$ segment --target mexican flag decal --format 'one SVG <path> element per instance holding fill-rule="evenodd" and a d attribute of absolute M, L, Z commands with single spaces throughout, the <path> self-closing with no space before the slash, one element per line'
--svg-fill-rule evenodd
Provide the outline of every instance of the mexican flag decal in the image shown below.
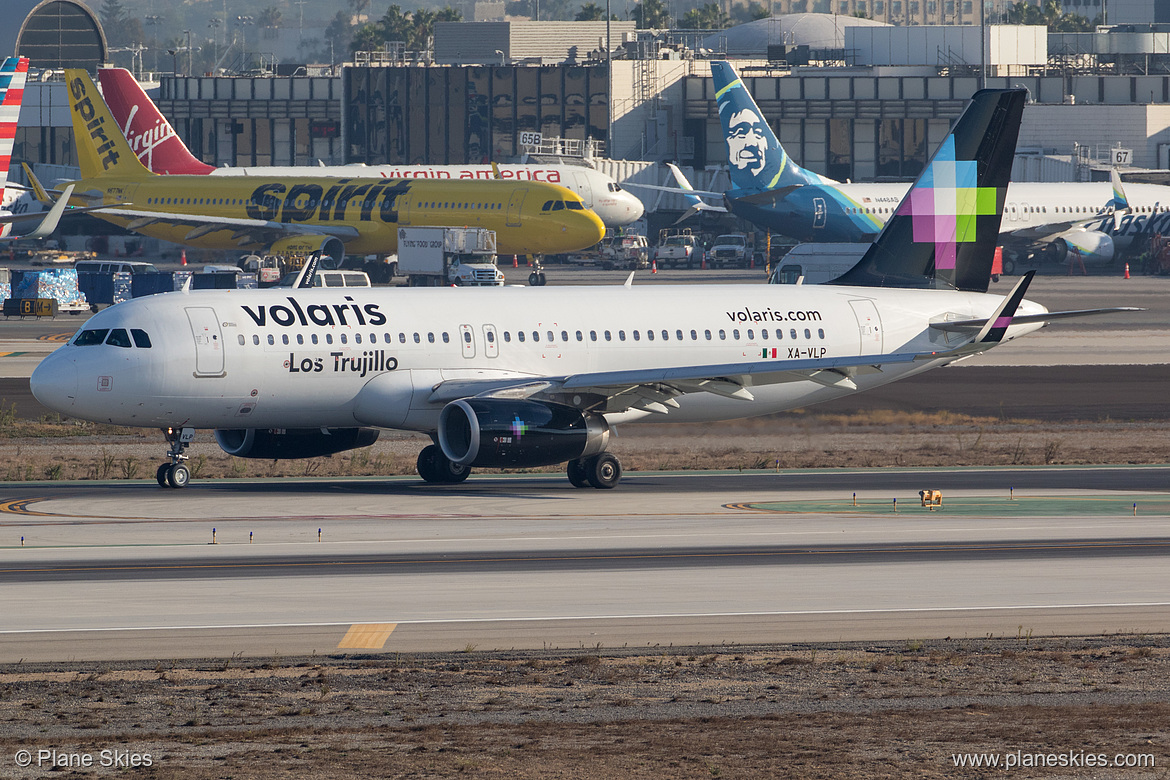
<path fill-rule="evenodd" d="M 777 358 L 779 349 L 775 348 L 769 348 L 765 347 L 762 351 L 762 358 Z"/>

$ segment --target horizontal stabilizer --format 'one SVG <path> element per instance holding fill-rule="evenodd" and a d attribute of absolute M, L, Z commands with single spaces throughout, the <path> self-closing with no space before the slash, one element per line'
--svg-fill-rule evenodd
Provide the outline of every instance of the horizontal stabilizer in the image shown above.
<path fill-rule="evenodd" d="M 1029 324 L 1113 313 L 1146 311 L 1146 309 L 1134 307 L 1112 307 L 1106 308 L 1062 311 L 1028 315 L 1019 315 L 1012 317 L 1011 324 Z M 984 327 L 989 320 L 983 319 L 970 319 L 932 323 L 930 327 L 940 331 L 958 333 L 965 333 L 976 332 Z"/>

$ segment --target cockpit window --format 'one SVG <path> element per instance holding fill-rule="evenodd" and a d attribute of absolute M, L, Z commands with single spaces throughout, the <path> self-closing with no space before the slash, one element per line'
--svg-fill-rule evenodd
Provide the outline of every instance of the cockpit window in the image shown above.
<path fill-rule="evenodd" d="M 580 202 L 568 201 L 566 203 L 567 208 L 571 210 L 584 210 L 584 204 Z"/>
<path fill-rule="evenodd" d="M 128 348 L 132 347 L 130 336 L 125 329 L 120 328 L 111 330 L 105 344 L 119 347 Z"/>
<path fill-rule="evenodd" d="M 147 333 L 140 329 L 131 329 L 131 333 L 135 344 L 138 348 L 151 348 L 151 341 Z"/>
<path fill-rule="evenodd" d="M 542 211 L 549 211 L 552 209 L 554 201 L 550 200 L 542 206 Z"/>
<path fill-rule="evenodd" d="M 564 210 L 565 206 L 565 201 L 557 201 L 553 202 L 552 211 L 560 210 Z"/>
<path fill-rule="evenodd" d="M 109 331 L 108 329 L 92 329 L 81 331 L 75 339 L 73 343 L 77 346 L 85 346 L 103 344 Z"/>

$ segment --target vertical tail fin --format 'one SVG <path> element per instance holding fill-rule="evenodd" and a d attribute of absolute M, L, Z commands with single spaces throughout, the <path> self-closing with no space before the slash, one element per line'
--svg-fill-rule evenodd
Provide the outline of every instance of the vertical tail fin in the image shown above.
<path fill-rule="evenodd" d="M 200 161 L 191 153 L 159 110 L 128 70 L 117 68 L 103 68 L 98 71 L 104 98 L 116 123 L 139 160 L 153 172 L 163 174 L 206 174 L 216 169 Z"/>
<path fill-rule="evenodd" d="M 23 57 L 7 57 L 0 66 L 0 197 L 1 199 L 7 182 L 16 129 L 19 118 L 29 61 Z"/>
<path fill-rule="evenodd" d="M 729 150 L 730 172 L 733 186 L 744 193 L 761 192 L 781 187 L 808 184 L 830 184 L 836 182 L 802 168 L 791 160 L 772 131 L 757 105 L 730 63 L 723 61 L 713 61 L 711 66 L 719 117 Z"/>
<path fill-rule="evenodd" d="M 138 160 L 114 120 L 96 86 L 86 71 L 81 69 L 64 69 L 65 77 L 69 92 L 70 107 L 79 163 L 83 179 L 108 175 L 146 175 L 150 173 Z"/>
<path fill-rule="evenodd" d="M 1026 92 L 1017 90 L 979 90 L 859 264 L 831 283 L 845 285 L 887 287 L 938 287 L 983 292 L 987 290 Z"/>

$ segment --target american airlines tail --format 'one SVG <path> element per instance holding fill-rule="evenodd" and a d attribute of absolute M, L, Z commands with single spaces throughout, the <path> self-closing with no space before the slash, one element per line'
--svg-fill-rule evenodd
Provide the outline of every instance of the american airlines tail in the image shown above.
<path fill-rule="evenodd" d="M 880 287 L 931 287 L 983 292 L 987 290 L 1025 97 L 1025 90 L 978 91 L 859 264 L 829 284 Z"/>
<path fill-rule="evenodd" d="M 791 160 L 772 131 L 759 108 L 730 63 L 716 60 L 711 66 L 720 121 L 729 149 L 730 173 L 736 196 L 762 192 L 778 188 L 814 184 L 832 184 L 836 182 L 801 167 Z"/>
<path fill-rule="evenodd" d="M 29 61 L 22 57 L 7 57 L 0 67 L 0 199 L 2 199 L 7 182 L 11 157 L 14 145 L 15 133 L 21 108 Z"/>
<path fill-rule="evenodd" d="M 119 68 L 105 68 L 98 71 L 104 97 L 113 116 L 131 148 L 142 164 L 156 173 L 203 175 L 215 170 L 214 166 L 205 164 L 192 155 L 171 126 L 129 71 Z"/>

